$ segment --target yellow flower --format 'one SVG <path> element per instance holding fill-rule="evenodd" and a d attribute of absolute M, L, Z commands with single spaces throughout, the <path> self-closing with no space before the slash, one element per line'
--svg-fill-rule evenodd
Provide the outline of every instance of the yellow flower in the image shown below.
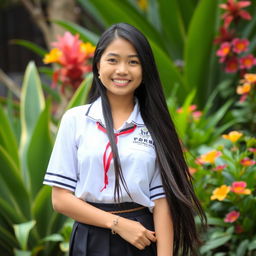
<path fill-rule="evenodd" d="M 208 152 L 202 155 L 198 158 L 198 161 L 203 164 L 208 163 L 209 163 L 213 164 L 215 161 L 215 159 L 221 155 L 221 152 L 216 150 L 215 150 Z"/>
<path fill-rule="evenodd" d="M 147 10 L 148 6 L 148 0 L 137 0 L 138 4 L 138 5 L 143 11 Z"/>
<path fill-rule="evenodd" d="M 238 86 L 236 90 L 237 94 L 241 95 L 249 93 L 251 89 L 251 85 L 250 83 L 246 83 L 240 86 Z"/>
<path fill-rule="evenodd" d="M 230 131 L 232 132 L 228 132 L 230 133 L 226 135 L 227 134 L 222 135 L 223 138 L 229 140 L 234 143 L 235 142 L 244 134 L 236 131 Z"/>
<path fill-rule="evenodd" d="M 62 52 L 58 49 L 57 48 L 53 48 L 50 52 L 51 53 L 46 54 L 43 60 L 44 63 L 47 64 L 55 62 L 59 62 L 62 55 Z"/>
<path fill-rule="evenodd" d="M 95 50 L 95 45 L 94 47 L 91 43 L 87 42 L 88 43 L 81 43 L 80 48 L 82 52 L 88 55 L 93 54 Z"/>
<path fill-rule="evenodd" d="M 211 200 L 215 200 L 216 199 L 220 201 L 224 200 L 229 192 L 230 191 L 230 187 L 226 185 L 222 185 L 221 187 L 217 188 L 213 191 L 213 193 L 211 197 Z"/>
<path fill-rule="evenodd" d="M 244 77 L 247 82 L 251 83 L 255 83 L 256 81 L 256 74 L 252 74 L 248 73 L 249 74 L 245 74 Z"/>

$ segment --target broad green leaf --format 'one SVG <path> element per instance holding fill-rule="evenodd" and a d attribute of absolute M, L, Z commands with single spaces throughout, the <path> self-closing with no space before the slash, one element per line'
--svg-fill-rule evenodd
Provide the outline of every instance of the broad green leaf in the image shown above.
<path fill-rule="evenodd" d="M 88 94 L 91 87 L 92 79 L 92 74 L 88 74 L 87 76 L 76 91 L 73 96 L 69 102 L 69 103 L 66 109 L 69 109 L 73 107 L 85 104 L 87 99 Z"/>
<path fill-rule="evenodd" d="M 1 254 L 3 249 L 9 250 L 7 249 L 12 248 L 13 248 L 17 246 L 18 246 L 17 240 L 16 240 L 14 236 L 11 232 L 11 228 L 7 230 L 8 229 L 6 229 L 1 226 L 0 227 L 0 236 Z"/>
<path fill-rule="evenodd" d="M 192 90 L 197 87 L 197 97 L 196 99 L 200 106 L 205 102 L 208 96 L 205 89 L 209 73 L 209 56 L 211 55 L 215 33 L 216 12 L 218 1 L 201 0 L 198 4 L 193 16 L 189 29 L 188 36 L 185 48 L 185 67 L 184 72 L 185 82 L 186 88 Z"/>
<path fill-rule="evenodd" d="M 248 249 L 251 250 L 255 250 L 256 248 L 256 239 L 254 240 L 249 244 Z"/>
<path fill-rule="evenodd" d="M 197 4 L 195 1 L 189 0 L 173 0 L 171 1 L 176 1 L 179 7 L 182 19 L 183 19 L 184 26 L 186 31 L 187 31 L 192 17 Z M 172 14 L 171 12 L 170 16 Z"/>
<path fill-rule="evenodd" d="M 52 234 L 48 236 L 43 239 L 43 241 L 45 241 L 58 242 L 63 241 L 63 237 L 59 234 Z"/>
<path fill-rule="evenodd" d="M 7 219 L 10 223 L 17 223 L 24 222 L 25 220 L 25 219 L 20 212 L 16 211 L 14 211 L 13 205 L 8 201 L 7 201 L 2 198 L 0 198 L 0 215 L 5 217 L 3 218 Z"/>
<path fill-rule="evenodd" d="M 30 62 L 26 69 L 22 86 L 21 98 L 20 109 L 21 113 L 20 114 L 22 131 L 21 135 L 20 148 L 21 159 L 22 165 L 22 169 L 26 184 L 28 184 L 29 177 L 27 171 L 27 150 L 32 134 L 41 112 L 44 109 L 45 105 L 44 97 L 39 76 L 34 62 Z"/>
<path fill-rule="evenodd" d="M 232 237 L 232 235 L 229 235 L 225 236 L 212 240 L 206 242 L 205 245 L 204 245 L 200 248 L 200 252 L 203 254 L 207 252 L 211 251 L 211 250 L 221 246 L 222 245 L 223 245 L 229 241 Z"/>
<path fill-rule="evenodd" d="M 14 227 L 14 229 L 15 235 L 17 239 L 22 250 L 27 250 L 28 237 L 31 230 L 35 225 L 37 223 L 33 220 L 31 221 L 19 224 L 15 224 Z"/>
<path fill-rule="evenodd" d="M 247 250 L 249 245 L 249 240 L 247 239 L 245 240 L 243 240 L 239 245 L 236 252 L 237 255 L 242 256 L 246 255 Z"/>
<path fill-rule="evenodd" d="M 34 43 L 26 40 L 13 39 L 15 40 L 11 40 L 11 43 L 26 47 L 28 49 L 32 51 L 42 57 L 44 57 L 45 54 L 47 54 L 47 50 L 46 50 Z"/>
<path fill-rule="evenodd" d="M 50 104 L 46 104 L 45 109 L 41 113 L 36 124 L 33 132 L 31 136 L 30 144 L 28 145 L 27 156 L 28 169 L 30 178 L 30 190 L 32 194 L 32 198 L 34 198 L 42 186 L 43 177 L 44 177 L 52 149 L 52 142 L 50 134 Z"/>
<path fill-rule="evenodd" d="M 15 249 L 14 250 L 14 256 L 32 256 L 32 252 L 28 251 L 23 251 Z"/>
<path fill-rule="evenodd" d="M 165 39 L 166 47 L 168 51 L 172 57 L 172 59 L 183 59 L 183 50 L 185 38 L 185 34 L 183 21 L 181 16 L 180 11 L 178 4 L 176 0 L 168 1 L 170 0 L 160 0 L 158 1 L 159 9 L 159 14 L 161 21 L 161 28 L 162 34 Z"/>
<path fill-rule="evenodd" d="M 98 36 L 92 32 L 83 27 L 80 26 L 71 22 L 65 21 L 52 21 L 55 23 L 66 29 L 72 33 L 75 34 L 79 34 L 82 41 L 83 40 L 85 42 L 89 41 L 91 43 L 95 45 L 97 44 L 98 40 Z"/>
<path fill-rule="evenodd" d="M 0 106 L 0 118 L 1 122 L 0 129 L 0 146 L 1 144 L 12 158 L 17 167 L 19 166 L 19 162 L 18 147 L 15 136 L 12 130 L 11 125 L 6 115 L 5 114 L 3 109 L 1 105 Z"/>
<path fill-rule="evenodd" d="M 182 77 L 181 76 L 177 69 L 167 54 L 156 44 L 152 41 L 150 41 L 151 46 L 153 51 L 156 62 L 160 75 L 161 80 L 166 97 L 170 97 L 169 96 L 176 85 L 178 84 L 178 91 L 177 93 L 180 97 L 182 100 L 185 96 L 184 94 L 185 88 Z"/>
<path fill-rule="evenodd" d="M 136 27 L 145 33 L 148 38 L 159 44 L 160 47 L 164 48 L 165 46 L 164 42 L 159 33 L 145 18 L 137 9 L 126 0 L 121 1 L 117 0 L 106 1 L 96 0 L 88 0 L 97 10 L 101 15 L 106 22 L 107 26 L 109 26 L 115 23 L 121 22 L 125 22 L 130 24 Z M 80 0 L 81 2 L 84 0 Z"/>
<path fill-rule="evenodd" d="M 0 179 L 4 180 L 8 188 L 10 193 L 15 200 L 17 207 L 16 211 L 18 210 L 23 213 L 24 216 L 28 217 L 30 216 L 29 197 L 28 193 L 25 187 L 20 175 L 18 174 L 19 172 L 16 165 L 13 160 L 5 149 L 1 146 L 0 147 L 0 160 L 1 164 Z"/>
<path fill-rule="evenodd" d="M 47 186 L 44 185 L 38 193 L 32 205 L 32 209 L 33 219 L 35 219 L 37 223 L 37 230 L 41 237 L 45 237 L 52 230 L 49 230 L 49 225 L 46 225 L 45 222 L 46 220 L 50 220 L 53 214 L 53 212 L 51 200 L 51 187 Z"/>

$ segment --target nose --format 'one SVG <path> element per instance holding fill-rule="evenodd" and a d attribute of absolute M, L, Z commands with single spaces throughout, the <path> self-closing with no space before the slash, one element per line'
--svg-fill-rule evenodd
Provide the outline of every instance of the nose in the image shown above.
<path fill-rule="evenodd" d="M 128 73 L 128 68 L 126 64 L 127 63 L 119 63 L 118 67 L 117 65 L 116 73 L 120 75 L 127 75 Z"/>

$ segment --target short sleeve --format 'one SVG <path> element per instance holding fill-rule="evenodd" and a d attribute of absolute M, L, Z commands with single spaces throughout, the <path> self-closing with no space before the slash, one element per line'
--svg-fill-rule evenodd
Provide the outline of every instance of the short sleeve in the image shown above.
<path fill-rule="evenodd" d="M 160 172 L 159 167 L 158 161 L 156 161 L 156 166 L 154 174 L 150 183 L 150 200 L 152 201 L 161 198 L 165 197 L 165 194 L 163 186 Z"/>
<path fill-rule="evenodd" d="M 72 116 L 68 110 L 63 116 L 61 121 L 55 142 L 44 179 L 43 184 L 53 186 L 55 186 L 67 189 L 73 192 L 75 191 L 77 182 L 77 149 L 75 141 L 75 118 L 73 114 Z"/>

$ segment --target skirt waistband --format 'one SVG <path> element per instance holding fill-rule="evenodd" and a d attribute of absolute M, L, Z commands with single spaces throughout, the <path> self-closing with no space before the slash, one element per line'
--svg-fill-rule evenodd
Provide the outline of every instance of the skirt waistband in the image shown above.
<path fill-rule="evenodd" d="M 86 202 L 102 210 L 113 213 L 118 215 L 130 217 L 139 215 L 150 212 L 149 211 L 148 208 L 136 203 L 132 202 L 116 203 L 117 204 L 109 203 L 98 203 Z"/>

